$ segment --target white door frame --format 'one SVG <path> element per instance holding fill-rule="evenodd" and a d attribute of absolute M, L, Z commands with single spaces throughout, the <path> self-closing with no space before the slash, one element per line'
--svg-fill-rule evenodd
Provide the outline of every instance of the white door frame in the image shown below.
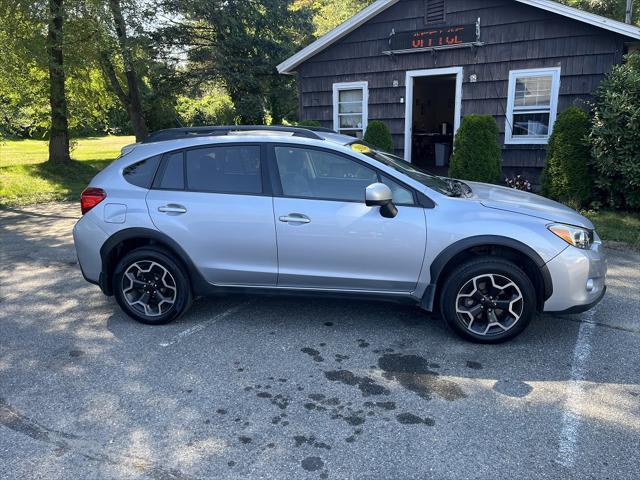
<path fill-rule="evenodd" d="M 412 131 L 413 125 L 413 101 L 414 77 L 420 77 L 456 74 L 454 125 L 454 136 L 459 127 L 461 115 L 462 86 L 463 78 L 463 67 L 451 67 L 447 68 L 428 69 L 407 71 L 405 81 L 406 90 L 405 101 L 405 118 L 404 141 L 404 157 L 407 162 L 411 162 Z"/>

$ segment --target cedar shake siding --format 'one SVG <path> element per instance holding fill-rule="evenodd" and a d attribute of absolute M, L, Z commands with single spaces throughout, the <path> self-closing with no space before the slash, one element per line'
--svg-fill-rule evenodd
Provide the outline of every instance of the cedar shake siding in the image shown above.
<path fill-rule="evenodd" d="M 510 70 L 561 67 L 561 81 L 558 104 L 558 114 L 572 105 L 587 107 L 592 94 L 604 76 L 615 63 L 621 63 L 626 37 L 579 21 L 509 0 L 448 0 L 444 2 L 446 14 L 445 24 L 449 26 L 473 24 L 480 18 L 482 46 L 403 54 L 385 55 L 380 53 L 389 49 L 388 39 L 393 28 L 397 32 L 417 30 L 425 26 L 425 0 L 401 0 L 297 67 L 301 120 L 319 120 L 323 126 L 333 128 L 332 85 L 337 82 L 368 81 L 368 120 L 383 120 L 391 130 L 397 155 L 404 155 L 405 106 L 400 100 L 405 94 L 405 71 L 463 66 L 461 117 L 471 113 L 494 115 L 500 128 L 504 170 L 522 172 L 535 171 L 544 165 L 546 145 L 504 145 L 505 116 L 509 75 Z M 471 74 L 477 75 L 477 82 L 472 84 L 469 80 Z M 394 80 L 400 84 L 393 88 Z"/>

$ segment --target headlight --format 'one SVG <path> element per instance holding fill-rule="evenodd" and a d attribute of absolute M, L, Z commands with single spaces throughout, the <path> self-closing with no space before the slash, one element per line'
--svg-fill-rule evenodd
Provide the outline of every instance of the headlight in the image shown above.
<path fill-rule="evenodd" d="M 590 249 L 593 242 L 593 232 L 587 229 L 563 224 L 551 224 L 547 226 L 550 231 L 571 245 L 583 249 Z"/>

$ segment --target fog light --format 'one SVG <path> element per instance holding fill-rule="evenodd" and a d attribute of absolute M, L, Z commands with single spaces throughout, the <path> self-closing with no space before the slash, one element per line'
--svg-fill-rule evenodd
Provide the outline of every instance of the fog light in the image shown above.
<path fill-rule="evenodd" d="M 592 292 L 594 289 L 594 280 L 592 279 L 588 279 L 586 283 L 586 288 L 587 292 Z"/>

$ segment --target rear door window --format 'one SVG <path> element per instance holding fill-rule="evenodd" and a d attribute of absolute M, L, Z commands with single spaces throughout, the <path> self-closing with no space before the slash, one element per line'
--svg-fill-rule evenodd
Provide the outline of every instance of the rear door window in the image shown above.
<path fill-rule="evenodd" d="M 159 184 L 156 182 L 157 188 L 172 190 L 184 190 L 184 156 L 183 152 L 177 152 L 168 155 L 166 159 L 166 164 Z"/>
<path fill-rule="evenodd" d="M 263 192 L 262 186 L 261 161 L 261 150 L 259 146 L 253 145 L 232 145 L 203 148 L 186 151 L 187 190 L 217 193 L 248 194 L 259 194 Z"/>

